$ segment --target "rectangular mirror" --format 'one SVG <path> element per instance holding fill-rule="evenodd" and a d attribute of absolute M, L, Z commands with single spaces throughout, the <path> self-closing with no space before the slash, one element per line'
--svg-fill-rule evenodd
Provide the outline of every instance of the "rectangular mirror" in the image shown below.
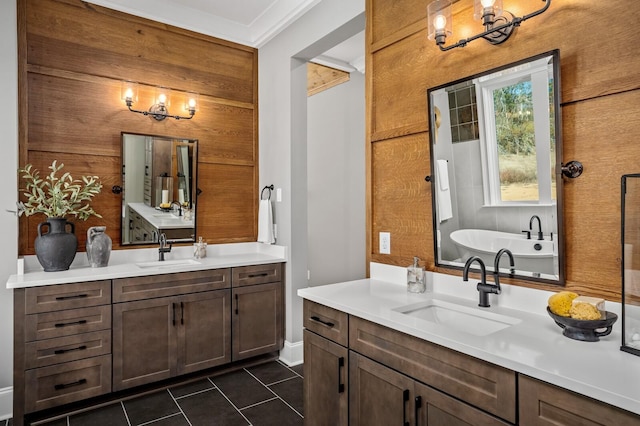
<path fill-rule="evenodd" d="M 430 89 L 428 95 L 431 146 L 432 194 L 435 260 L 437 266 L 461 269 L 470 256 L 479 256 L 491 272 L 494 268 L 494 257 L 500 249 L 507 248 L 514 254 L 516 278 L 564 285 L 564 257 L 562 215 L 561 143 L 559 53 L 555 50 L 515 63 Z M 499 265 L 500 272 L 507 275 L 510 269 L 507 256 L 503 256 Z"/>
<path fill-rule="evenodd" d="M 159 235 L 163 233 L 171 240 L 178 242 L 188 242 L 195 241 L 195 202 L 197 154 L 197 140 L 138 134 L 122 133 L 122 178 L 123 194 L 121 234 L 122 245 L 139 244 L 157 244 Z"/>

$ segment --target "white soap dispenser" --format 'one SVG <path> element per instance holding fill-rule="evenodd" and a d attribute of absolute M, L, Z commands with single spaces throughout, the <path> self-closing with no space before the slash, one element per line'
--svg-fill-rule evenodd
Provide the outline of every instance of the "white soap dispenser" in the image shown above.
<path fill-rule="evenodd" d="M 425 268 L 418 266 L 419 261 L 419 257 L 414 257 L 414 261 L 412 265 L 407 268 L 407 291 L 413 293 L 424 293 L 426 290 L 425 272 Z"/>

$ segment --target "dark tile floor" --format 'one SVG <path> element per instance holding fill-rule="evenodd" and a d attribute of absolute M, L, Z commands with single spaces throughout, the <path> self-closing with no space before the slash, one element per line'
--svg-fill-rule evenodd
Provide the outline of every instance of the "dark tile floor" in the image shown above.
<path fill-rule="evenodd" d="M 117 402 L 110 405 L 59 419 L 38 424 L 49 426 L 147 426 L 196 426 L 205 425 L 228 426 L 242 425 L 265 426 L 275 425 L 280 426 L 303 424 L 303 365 L 289 367 L 277 361 L 182 385 L 135 398 Z M 11 421 L 0 421 L 0 426 L 11 426 Z"/>

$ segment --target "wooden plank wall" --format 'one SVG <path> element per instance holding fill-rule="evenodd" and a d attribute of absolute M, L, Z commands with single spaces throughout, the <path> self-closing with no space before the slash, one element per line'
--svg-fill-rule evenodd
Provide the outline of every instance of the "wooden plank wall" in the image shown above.
<path fill-rule="evenodd" d="M 505 44 L 494 46 L 482 40 L 475 41 L 464 48 L 442 53 L 426 36 L 426 2 L 419 0 L 367 0 L 367 183 L 367 260 L 402 266 L 410 265 L 414 255 L 426 260 L 427 268 L 434 270 L 431 199 L 430 186 L 423 180 L 430 172 L 426 93 L 428 88 L 436 86 L 554 49 L 560 49 L 564 161 L 577 160 L 583 163 L 585 171 L 579 179 L 564 181 L 567 288 L 582 294 L 621 300 L 621 245 L 620 178 L 623 174 L 640 172 L 640 146 L 637 134 L 640 127 L 640 33 L 636 30 L 640 17 L 640 3 L 618 0 L 603 2 L 580 0 L 554 0 L 547 12 L 524 23 Z M 460 0 L 454 6 L 454 33 L 451 43 L 481 31 L 481 25 L 473 21 L 473 0 Z M 504 8 L 520 17 L 543 6 L 541 0 L 504 0 Z M 380 231 L 392 232 L 391 255 L 378 254 L 378 235 Z M 556 291 L 558 287 L 519 282 L 515 284 Z"/>
<path fill-rule="evenodd" d="M 121 131 L 199 140 L 198 187 L 203 191 L 197 200 L 197 234 L 210 243 L 255 241 L 257 230 L 258 171 L 257 50 L 75 0 L 18 0 L 19 54 L 20 164 L 32 163 L 44 176 L 52 160 L 57 159 L 75 177 L 98 174 L 105 187 L 95 200 L 94 207 L 103 217 L 75 223 L 80 251 L 84 250 L 86 230 L 89 226 L 106 225 L 115 249 L 120 248 L 120 222 L 121 196 L 111 193 L 112 185 L 121 185 Z M 167 119 L 161 122 L 128 111 L 120 96 L 122 79 L 140 82 L 139 102 L 133 106 L 146 111 L 151 106 L 154 87 L 165 86 L 177 91 L 194 91 L 200 94 L 198 112 L 190 121 Z M 32 254 L 38 223 L 44 219 L 39 215 L 20 219 L 19 254 Z M 174 102 L 169 112 L 178 113 L 178 102 Z"/>

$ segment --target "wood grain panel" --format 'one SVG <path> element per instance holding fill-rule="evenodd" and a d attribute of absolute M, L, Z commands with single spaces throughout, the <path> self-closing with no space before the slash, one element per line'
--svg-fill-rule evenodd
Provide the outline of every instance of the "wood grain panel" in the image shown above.
<path fill-rule="evenodd" d="M 372 178 L 373 217 L 372 224 L 372 260 L 404 266 L 409 265 L 415 255 L 424 260 L 434 257 L 429 243 L 432 237 L 430 185 L 423 179 L 430 174 L 429 149 L 426 133 L 414 135 L 374 143 L 372 147 L 372 163 L 375 167 Z M 391 243 L 391 256 L 378 254 L 378 232 L 390 232 L 392 236 Z"/>
<path fill-rule="evenodd" d="M 311 96 L 318 93 L 350 80 L 350 73 L 333 68 L 309 62 L 307 65 L 307 96 Z"/>
<path fill-rule="evenodd" d="M 204 192 L 198 197 L 197 206 L 197 221 L 198 235 L 202 235 L 208 243 L 221 243 L 247 241 L 254 241 L 257 234 L 257 213 L 256 209 L 258 197 L 253 189 L 257 184 L 254 180 L 254 167 L 213 164 L 200 164 L 198 174 L 198 187 Z"/>
<path fill-rule="evenodd" d="M 426 101 L 426 92 L 427 88 L 423 77 L 427 69 L 427 58 L 424 53 L 425 45 L 422 32 L 400 41 L 391 49 L 386 49 L 376 52 L 373 56 L 373 90 L 371 96 L 372 107 L 371 114 L 371 129 L 373 133 L 394 129 L 414 124 L 427 122 Z"/>
<path fill-rule="evenodd" d="M 27 10 L 29 47 L 28 52 L 28 62 L 93 75 L 104 75 L 106 69 L 113 78 L 134 80 L 154 85 L 167 85 L 167 81 L 189 83 L 188 89 L 220 97 L 253 102 L 253 52 L 216 43 L 214 38 L 203 40 L 183 31 L 176 32 L 168 25 L 158 28 L 141 19 L 133 20 L 123 18 L 124 14 L 106 13 L 104 8 L 79 1 L 66 5 L 48 0 L 29 0 Z"/>
<path fill-rule="evenodd" d="M 640 104 L 640 35 L 633 29 L 640 18 L 640 8 L 623 0 L 614 0 L 606 3 L 569 0 L 553 3 L 548 11 L 522 24 L 507 43 L 495 47 L 481 40 L 473 42 L 465 48 L 442 52 L 426 36 L 426 22 L 420 26 L 414 18 L 427 14 L 415 0 L 397 0 L 391 6 L 380 0 L 367 0 L 368 26 L 367 48 L 368 126 L 367 133 L 371 151 L 368 167 L 368 260 L 405 266 L 414 254 L 423 253 L 427 258 L 427 266 L 433 269 L 430 199 L 425 195 L 425 206 L 419 213 L 407 207 L 407 198 L 396 196 L 406 190 L 405 180 L 398 177 L 416 165 L 410 155 L 414 147 L 407 147 L 406 160 L 401 147 L 395 152 L 386 143 L 397 144 L 412 133 L 426 129 L 426 89 L 444 84 L 553 49 L 560 50 L 564 161 L 579 160 L 585 165 L 585 173 L 579 178 L 564 183 L 567 266 L 567 287 L 582 294 L 604 297 L 611 300 L 620 299 L 620 175 L 627 173 L 638 173 L 639 148 L 633 138 L 639 122 L 629 106 Z M 454 32 L 450 43 L 481 31 L 481 25 L 473 19 L 471 0 L 461 0 L 454 5 Z M 541 7 L 539 0 L 508 0 L 503 6 L 519 17 Z M 391 255 L 377 255 L 378 231 L 392 232 Z M 427 216 L 428 231 L 406 238 L 406 231 L 419 216 Z M 514 284 L 546 289 L 550 287 L 515 280 Z"/>
<path fill-rule="evenodd" d="M 121 132 L 193 139 L 199 140 L 199 163 L 244 166 L 241 180 L 236 173 L 216 173 L 214 190 L 204 192 L 198 199 L 199 204 L 216 212 L 212 217 L 219 222 L 207 224 L 208 212 L 198 217 L 196 224 L 205 228 L 196 232 L 211 241 L 255 241 L 258 191 L 257 116 L 257 50 L 97 6 L 78 0 L 19 0 L 19 50 L 20 165 L 31 163 L 43 173 L 55 158 L 74 176 L 98 175 L 104 186 L 102 193 L 96 197 L 93 206 L 104 218 L 75 223 L 80 251 L 84 251 L 86 230 L 89 226 L 106 225 L 115 250 L 120 248 L 120 226 L 121 196 L 110 193 L 113 185 L 121 185 Z M 120 96 L 123 78 L 140 82 L 136 109 L 147 110 L 153 102 L 154 86 L 160 85 L 174 89 L 169 110 L 174 115 L 180 113 L 181 95 L 186 91 L 197 91 L 200 95 L 199 109 L 190 121 L 168 119 L 160 121 L 129 112 Z M 32 254 L 37 225 L 44 218 L 40 216 L 20 219 L 19 254 Z M 219 196 L 220 188 L 232 188 L 231 203 Z M 228 210 L 235 215 L 227 222 L 218 220 Z M 217 228 L 216 236 L 207 237 L 206 229 Z M 220 227 L 220 223 L 233 225 Z"/>

